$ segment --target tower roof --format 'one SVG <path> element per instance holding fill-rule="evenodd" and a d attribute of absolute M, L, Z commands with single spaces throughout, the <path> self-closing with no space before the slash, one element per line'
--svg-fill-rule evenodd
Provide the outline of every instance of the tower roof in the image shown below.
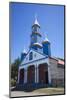
<path fill-rule="evenodd" d="M 45 41 L 48 41 L 49 42 L 48 38 L 46 37 L 45 36 Z"/>
<path fill-rule="evenodd" d="M 47 37 L 44 38 L 46 39 L 41 42 L 43 43 L 47 42 L 50 43 L 50 42 Z"/>
<path fill-rule="evenodd" d="M 35 24 L 36 25 L 40 27 L 40 25 L 37 19 L 37 17 L 35 17 L 35 20 L 32 26 L 32 28 Z"/>
<path fill-rule="evenodd" d="M 26 50 L 24 49 L 26 48 L 24 48 L 22 53 L 27 54 Z"/>
<path fill-rule="evenodd" d="M 37 42 L 33 44 L 35 46 L 42 47 L 42 44 L 41 44 Z"/>

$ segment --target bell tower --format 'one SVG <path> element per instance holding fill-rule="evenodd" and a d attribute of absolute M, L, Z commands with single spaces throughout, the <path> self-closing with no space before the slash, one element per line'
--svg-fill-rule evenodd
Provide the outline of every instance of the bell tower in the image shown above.
<path fill-rule="evenodd" d="M 38 22 L 37 17 L 35 17 L 35 20 L 32 26 L 32 31 L 31 38 L 30 49 L 40 50 L 42 48 L 42 44 L 41 43 L 40 44 L 41 40 L 40 28 L 40 24 Z"/>
<path fill-rule="evenodd" d="M 49 56 L 51 56 L 51 44 L 47 37 L 44 38 L 46 39 L 42 41 L 43 49 L 43 53 Z"/>

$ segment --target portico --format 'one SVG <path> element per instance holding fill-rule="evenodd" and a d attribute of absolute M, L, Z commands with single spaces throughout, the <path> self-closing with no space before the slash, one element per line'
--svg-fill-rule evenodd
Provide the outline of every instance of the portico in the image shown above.
<path fill-rule="evenodd" d="M 49 67 L 48 63 L 44 62 L 46 63 L 33 63 L 28 65 L 30 66 L 26 66 L 26 64 L 24 68 L 23 65 L 21 68 L 20 66 L 20 71 L 18 71 L 19 73 L 19 78 L 18 76 L 19 80 L 18 83 L 23 84 L 39 84 L 37 83 L 44 84 L 50 84 L 51 82 L 50 73 L 49 72 L 49 68 L 47 67 Z M 21 74 L 21 70 L 22 72 L 23 74 Z M 22 77 L 20 76 L 22 75 Z M 22 71 L 22 70 L 23 70 L 24 71 Z M 21 78 L 20 79 L 20 77 L 21 77 Z M 22 81 L 21 82 L 21 80 L 22 80 Z"/>

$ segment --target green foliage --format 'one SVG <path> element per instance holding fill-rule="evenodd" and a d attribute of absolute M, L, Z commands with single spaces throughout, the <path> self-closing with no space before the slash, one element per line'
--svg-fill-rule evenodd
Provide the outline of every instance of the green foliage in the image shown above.
<path fill-rule="evenodd" d="M 16 84 L 18 77 L 18 69 L 21 62 L 21 60 L 19 58 L 15 60 L 14 63 L 11 64 L 11 84 L 12 86 L 16 85 Z"/>
<path fill-rule="evenodd" d="M 12 79 L 11 80 L 11 86 L 15 86 L 16 84 L 16 80 Z"/>

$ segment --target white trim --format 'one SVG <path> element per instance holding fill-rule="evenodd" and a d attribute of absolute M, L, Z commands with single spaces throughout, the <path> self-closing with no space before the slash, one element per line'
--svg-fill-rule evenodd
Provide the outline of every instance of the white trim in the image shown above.
<path fill-rule="evenodd" d="M 18 69 L 18 81 L 17 81 L 19 84 L 20 73 L 20 69 Z"/>
<path fill-rule="evenodd" d="M 49 69 L 50 66 L 48 64 L 48 80 L 50 85 L 51 83 L 51 78 L 50 67 Z"/>
<path fill-rule="evenodd" d="M 24 83 L 27 83 L 27 68 L 28 67 L 24 68 Z"/>
<path fill-rule="evenodd" d="M 37 43 L 32 44 L 35 45 L 40 45 L 38 46 L 42 47 L 42 44 L 35 42 Z"/>
<path fill-rule="evenodd" d="M 37 83 L 37 69 L 35 65 L 35 83 Z"/>
<path fill-rule="evenodd" d="M 38 67 L 39 63 L 37 66 L 37 83 L 39 83 L 39 71 Z"/>

